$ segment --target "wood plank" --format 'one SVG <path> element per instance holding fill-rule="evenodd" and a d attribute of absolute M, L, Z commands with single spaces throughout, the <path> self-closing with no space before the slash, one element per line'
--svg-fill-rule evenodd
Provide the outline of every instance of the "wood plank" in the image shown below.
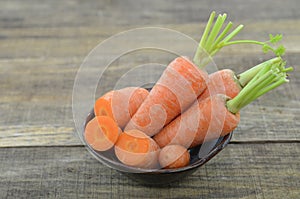
<path fill-rule="evenodd" d="M 143 26 L 125 26 L 117 27 L 109 25 L 103 30 L 102 26 L 65 27 L 59 28 L 55 27 L 37 28 L 16 28 L 12 29 L 0 28 L 0 52 L 1 50 L 0 60 L 9 60 L 19 58 L 27 59 L 30 58 L 35 59 L 39 58 L 42 59 L 55 58 L 53 57 L 62 58 L 68 57 L 73 58 L 81 58 L 81 62 L 89 52 L 91 50 L 104 40 L 120 32 Z M 275 34 L 280 33 L 284 35 L 283 41 L 287 51 L 295 53 L 300 51 L 300 42 L 299 38 L 300 30 L 300 26 L 296 26 L 295 24 L 300 24 L 300 20 L 299 19 L 289 20 L 280 20 L 276 22 L 276 26 L 274 26 L 272 21 L 252 21 L 248 22 L 238 21 L 234 21 L 236 25 L 244 22 L 245 28 L 236 38 L 253 39 L 264 41 L 268 39 L 268 34 L 271 33 Z M 190 36 L 197 41 L 199 40 L 206 22 L 200 22 L 196 23 L 157 25 L 160 27 L 174 29 Z M 221 54 L 239 54 L 254 53 L 261 54 L 261 48 L 254 45 L 241 46 L 227 47 L 227 50 L 223 50 Z M 158 42 L 163 42 L 165 41 L 158 38 Z"/>
<path fill-rule="evenodd" d="M 142 25 L 157 24 L 171 24 L 169 23 L 183 24 L 191 22 L 206 21 L 211 10 L 215 10 L 218 12 L 229 12 L 232 19 L 246 20 L 250 21 L 265 20 L 293 19 L 300 18 L 298 10 L 299 5 L 297 0 L 290 0 L 284 1 L 278 0 L 266 1 L 254 0 L 241 3 L 237 0 L 229 0 L 216 3 L 204 0 L 200 1 L 194 0 L 184 3 L 179 0 L 166 1 L 154 0 L 150 3 L 146 0 L 142 0 L 137 2 L 133 0 L 121 1 L 112 0 L 83 2 L 79 0 L 70 0 L 63 2 L 56 0 L 45 2 L 41 2 L 37 0 L 24 1 L 18 0 L 13 0 L 9 1 L 4 1 L 0 3 L 0 11 L 2 18 L 0 26 L 9 28 L 28 27 L 63 27 L 67 26 L 71 27 L 92 24 L 96 26 L 103 26 L 103 24 L 112 24 L 115 26 L 124 26 L 129 24 L 133 24 L 138 26 Z"/>
<path fill-rule="evenodd" d="M 115 171 L 104 166 L 98 162 L 88 153 L 84 147 L 62 147 L 20 148 L 8 148 L 0 150 L 0 185 L 0 197 L 3 198 L 79 198 L 77 197 L 101 198 L 213 198 L 298 198 L 300 195 L 299 185 L 300 187 L 300 157 L 299 159 L 300 146 L 299 142 L 292 144 L 231 144 L 222 152 L 204 166 L 200 168 L 193 174 L 164 188 L 143 186 L 120 174 Z"/>
<path fill-rule="evenodd" d="M 14 126 L 10 125 L 11 126 L 0 126 L 1 135 L 0 136 L 0 147 L 5 147 L 28 146 L 58 146 L 56 145 L 64 146 L 69 145 L 67 146 L 73 145 L 71 146 L 78 145 L 82 145 L 76 132 L 73 127 L 67 127 L 48 125 L 18 125 Z"/>

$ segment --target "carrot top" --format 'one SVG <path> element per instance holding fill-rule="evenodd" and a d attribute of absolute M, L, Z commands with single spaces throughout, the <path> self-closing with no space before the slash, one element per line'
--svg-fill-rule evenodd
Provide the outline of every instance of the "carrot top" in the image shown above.
<path fill-rule="evenodd" d="M 222 32 L 220 32 L 228 14 L 219 15 L 214 25 L 213 26 L 213 21 L 215 17 L 216 13 L 213 11 L 210 16 L 205 29 L 202 36 L 193 60 L 196 65 L 200 68 L 205 67 L 210 61 L 209 57 L 214 55 L 221 49 L 226 46 L 237 44 L 254 44 L 262 46 L 264 52 L 272 51 L 276 56 L 282 56 L 285 52 L 285 48 L 281 45 L 276 48 L 272 47 L 271 44 L 275 44 L 283 38 L 281 34 L 274 35 L 270 34 L 269 36 L 269 40 L 264 42 L 257 41 L 253 40 L 239 40 L 231 41 L 233 37 L 234 37 L 242 30 L 244 26 L 242 25 L 237 26 L 230 34 L 229 32 L 233 25 L 231 21 L 224 27 Z"/>
<path fill-rule="evenodd" d="M 237 113 L 240 109 L 244 107 L 264 94 L 285 83 L 289 81 L 287 78 L 287 72 L 293 71 L 292 67 L 285 68 L 286 63 L 281 59 L 269 62 L 265 62 L 264 66 L 259 71 L 249 82 L 241 91 L 236 97 L 232 99 L 227 101 L 226 105 L 228 110 L 233 113 Z"/>
<path fill-rule="evenodd" d="M 282 58 L 280 57 L 275 57 L 275 58 L 268 60 L 253 67 L 242 73 L 238 75 L 237 74 L 237 78 L 241 86 L 243 87 L 252 80 L 255 76 L 261 69 L 267 65 L 278 63 L 282 61 Z"/>

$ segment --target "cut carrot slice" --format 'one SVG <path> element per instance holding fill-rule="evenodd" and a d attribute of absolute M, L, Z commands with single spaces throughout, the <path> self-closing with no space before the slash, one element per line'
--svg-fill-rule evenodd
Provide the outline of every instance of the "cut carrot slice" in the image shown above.
<path fill-rule="evenodd" d="M 154 140 L 142 132 L 134 129 L 135 130 L 131 130 L 124 132 L 120 135 L 118 140 L 115 146 L 115 153 L 119 160 L 123 163 L 127 165 L 132 166 L 143 168 L 156 168 L 158 165 L 158 157 L 159 149 L 158 145 L 154 142 Z"/>
<path fill-rule="evenodd" d="M 97 116 L 91 120 L 87 125 L 85 129 L 85 133 L 84 135 L 85 139 L 89 146 L 90 146 L 95 150 L 100 151 L 104 151 L 108 150 L 113 147 L 116 142 L 121 131 L 117 125 L 114 120 L 107 116 Z"/>
<path fill-rule="evenodd" d="M 94 112 L 96 116 L 108 116 L 112 118 L 113 118 L 113 114 L 111 106 L 111 99 L 113 95 L 114 91 L 110 91 L 97 100 L 96 101 L 94 107 Z"/>

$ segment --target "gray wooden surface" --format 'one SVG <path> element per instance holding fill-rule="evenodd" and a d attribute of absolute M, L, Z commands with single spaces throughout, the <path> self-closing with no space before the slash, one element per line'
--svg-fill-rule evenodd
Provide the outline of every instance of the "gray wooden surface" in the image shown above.
<path fill-rule="evenodd" d="M 300 86 L 300 74 L 299 70 L 300 56 L 300 2 L 296 0 L 239 1 L 235 0 L 221 1 L 185 1 L 173 0 L 135 1 L 131 0 L 117 1 L 112 0 L 96 1 L 69 0 L 65 1 L 9 0 L 0 2 L 0 198 L 299 198 L 300 176 L 300 104 L 299 100 Z M 291 82 L 261 98 L 241 112 L 242 119 L 229 146 L 221 153 L 191 176 L 164 188 L 153 188 L 142 186 L 97 162 L 86 150 L 77 137 L 72 114 L 72 90 L 76 73 L 85 56 L 100 42 L 117 33 L 133 28 L 149 26 L 156 26 L 170 28 L 185 33 L 198 41 L 209 14 L 213 9 L 219 13 L 227 12 L 230 20 L 237 24 L 243 23 L 245 27 L 238 37 L 266 40 L 269 33 L 280 33 L 284 35 L 283 43 L 287 49 L 285 57 L 289 65 L 294 66 L 295 70 L 290 76 Z M 260 47 L 250 46 L 234 46 L 223 50 L 214 60 L 220 68 L 230 68 L 240 72 L 268 58 L 270 55 L 262 55 Z M 113 78 L 125 69 L 116 62 L 116 67 L 109 74 Z M 147 57 L 140 56 L 137 62 L 147 61 Z M 158 60 L 165 57 L 156 56 Z"/>

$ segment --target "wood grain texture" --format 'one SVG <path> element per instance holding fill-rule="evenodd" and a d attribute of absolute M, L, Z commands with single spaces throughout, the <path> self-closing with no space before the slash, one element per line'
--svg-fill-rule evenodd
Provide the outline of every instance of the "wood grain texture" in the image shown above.
<path fill-rule="evenodd" d="M 221 1 L 217 3 L 203 0 L 199 1 L 193 0 L 188 3 L 182 4 L 181 0 L 169 0 L 162 2 L 159 0 L 154 0 L 150 3 L 146 0 L 137 1 L 131 0 L 121 1 L 113 0 L 95 1 L 83 2 L 79 0 L 69 0 L 65 2 L 54 0 L 50 2 L 46 1 L 41 2 L 37 0 L 29 0 L 30 3 L 19 0 L 14 0 L 10 1 L 2 1 L 0 6 L 2 15 L 2 19 L 3 26 L 12 28 L 21 27 L 47 27 L 51 26 L 62 27 L 68 27 L 81 26 L 93 24 L 102 25 L 112 24 L 114 26 L 138 25 L 155 24 L 179 24 L 191 22 L 196 23 L 200 21 L 205 22 L 211 10 L 215 10 L 218 12 L 229 12 L 235 22 L 237 19 L 248 20 L 265 20 L 294 19 L 299 18 L 300 15 L 298 11 L 299 3 L 297 0 L 291 0 L 284 2 L 279 0 L 267 1 L 262 2 L 258 0 L 254 0 L 243 2 L 236 0 L 229 0 L 225 2 Z"/>
<path fill-rule="evenodd" d="M 194 0 L 183 2 L 179 0 L 151 0 L 114 0 L 92 1 L 70 0 L 63 1 L 55 0 L 1 0 L 0 5 L 0 198 L 254 198 L 258 199 L 269 198 L 300 198 L 300 166 L 299 162 L 300 142 L 300 69 L 300 4 L 298 0 L 252 0 L 248 1 L 228 0 L 224 1 Z M 221 153 L 191 176 L 164 188 L 145 187 L 98 163 L 85 149 L 77 136 L 72 115 L 72 89 L 77 71 L 86 56 L 96 45 L 115 34 L 133 28 L 152 26 L 174 29 L 188 35 L 195 40 L 199 40 L 211 10 L 228 13 L 228 17 L 235 25 L 244 24 L 244 29 L 237 38 L 246 39 L 267 40 L 269 34 L 283 33 L 284 37 L 282 42 L 287 49 L 286 58 L 288 64 L 294 66 L 295 70 L 290 76 L 291 82 L 264 96 L 244 109 L 241 114 L 242 120 L 235 132 L 231 144 Z M 151 62 L 164 63 L 170 59 L 169 55 L 157 51 L 150 52 L 139 51 L 111 64 L 97 90 L 97 95 L 113 87 L 122 74 L 135 66 Z M 238 73 L 271 57 L 271 55 L 262 55 L 260 47 L 249 45 L 240 45 L 225 49 L 215 57 L 214 61 L 219 68 L 231 68 Z M 112 58 L 113 48 L 108 48 L 105 55 L 98 60 Z M 140 78 L 148 78 L 148 74 L 135 74 Z M 157 42 L 165 43 L 164 37 L 158 37 Z M 171 45 L 181 48 L 175 41 Z M 132 83 L 139 80 L 132 77 Z M 153 71 L 154 76 L 159 71 Z"/>
<path fill-rule="evenodd" d="M 64 147 L 8 148 L 0 150 L 0 198 L 107 198 L 250 198 L 297 198 L 300 194 L 299 190 L 300 182 L 300 168 L 299 161 L 300 143 L 293 144 L 245 144 L 241 145 L 231 144 L 223 151 L 213 159 L 190 176 L 166 187 L 155 188 L 141 185 L 122 175 L 114 170 L 110 169 L 98 162 L 90 155 L 84 147 Z"/>
<path fill-rule="evenodd" d="M 1 142 L 0 147 L 4 147 L 27 146 L 58 146 L 82 145 L 74 129 L 75 128 L 65 128 L 67 127 L 48 125 L 40 126 L 28 125 L 30 126 L 22 125 L 17 126 L 12 126 L 0 127 L 1 134 L 0 137 Z"/>

